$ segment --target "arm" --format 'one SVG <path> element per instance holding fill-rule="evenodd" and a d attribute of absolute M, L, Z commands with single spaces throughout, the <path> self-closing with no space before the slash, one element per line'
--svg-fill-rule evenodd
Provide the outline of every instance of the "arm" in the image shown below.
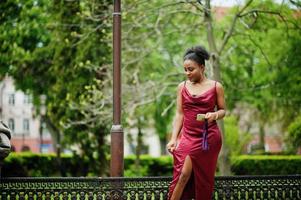
<path fill-rule="evenodd" d="M 182 95 L 181 93 L 183 86 L 184 83 L 183 82 L 179 84 L 177 91 L 177 105 L 175 118 L 173 123 L 173 127 L 171 139 L 169 143 L 167 144 L 167 148 L 171 153 L 175 149 L 176 145 L 177 138 L 180 131 L 182 127 L 183 123 L 183 118 L 182 101 Z"/>
<path fill-rule="evenodd" d="M 218 81 L 216 86 L 217 98 L 217 108 L 216 112 L 208 113 L 206 113 L 205 118 L 210 122 L 214 120 L 222 119 L 225 115 L 225 106 L 224 91 L 223 87 Z"/>

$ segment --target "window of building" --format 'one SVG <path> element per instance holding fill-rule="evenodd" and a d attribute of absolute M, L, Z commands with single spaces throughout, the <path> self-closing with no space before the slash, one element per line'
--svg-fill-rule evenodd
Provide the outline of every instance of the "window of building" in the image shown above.
<path fill-rule="evenodd" d="M 8 121 L 8 125 L 10 129 L 14 132 L 15 128 L 15 124 L 14 119 L 9 119 Z"/>
<path fill-rule="evenodd" d="M 23 103 L 26 104 L 31 104 L 32 103 L 32 99 L 31 95 L 24 95 Z"/>
<path fill-rule="evenodd" d="M 31 151 L 30 147 L 26 145 L 24 145 L 23 147 L 22 145 L 21 152 L 26 152 Z"/>
<path fill-rule="evenodd" d="M 25 133 L 29 133 L 30 128 L 29 119 L 23 119 L 23 130 Z"/>
<path fill-rule="evenodd" d="M 9 97 L 9 105 L 15 105 L 15 94 L 10 94 Z"/>

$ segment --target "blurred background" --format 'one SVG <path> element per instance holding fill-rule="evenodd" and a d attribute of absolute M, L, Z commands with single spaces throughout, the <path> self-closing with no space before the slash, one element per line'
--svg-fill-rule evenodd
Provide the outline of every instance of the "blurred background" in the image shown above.
<path fill-rule="evenodd" d="M 172 175 L 172 158 L 167 152 L 165 146 L 170 137 L 175 109 L 177 85 L 185 79 L 182 56 L 186 49 L 195 45 L 204 45 L 212 54 L 211 60 L 206 63 L 207 76 L 218 80 L 224 85 L 227 108 L 227 115 L 222 123 L 224 131 L 223 153 L 217 171 L 217 175 L 240 174 L 300 174 L 301 154 L 301 14 L 301 1 L 297 0 L 274 1 L 270 0 L 237 1 L 167 0 L 122 0 L 122 109 L 125 149 L 125 176 L 147 176 Z M 4 176 L 109 176 L 110 144 L 110 130 L 112 123 L 112 23 L 113 1 L 100 0 L 1 0 L 0 8 L 0 119 L 12 129 L 12 152 L 5 162 L 2 172 Z"/>

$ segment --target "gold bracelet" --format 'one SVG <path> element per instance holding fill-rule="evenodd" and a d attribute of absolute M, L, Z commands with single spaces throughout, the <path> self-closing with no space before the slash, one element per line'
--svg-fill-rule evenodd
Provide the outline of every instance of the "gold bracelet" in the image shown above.
<path fill-rule="evenodd" d="M 219 116 L 217 111 L 216 114 L 215 120 L 217 120 Z"/>

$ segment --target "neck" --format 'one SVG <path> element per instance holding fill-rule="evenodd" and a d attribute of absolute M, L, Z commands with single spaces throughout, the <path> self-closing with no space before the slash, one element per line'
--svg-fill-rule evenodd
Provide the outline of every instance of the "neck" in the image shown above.
<path fill-rule="evenodd" d="M 196 84 L 202 84 L 202 81 L 203 83 L 206 79 L 206 77 L 205 76 L 201 76 L 201 78 L 200 79 L 193 82 L 191 83 Z"/>

